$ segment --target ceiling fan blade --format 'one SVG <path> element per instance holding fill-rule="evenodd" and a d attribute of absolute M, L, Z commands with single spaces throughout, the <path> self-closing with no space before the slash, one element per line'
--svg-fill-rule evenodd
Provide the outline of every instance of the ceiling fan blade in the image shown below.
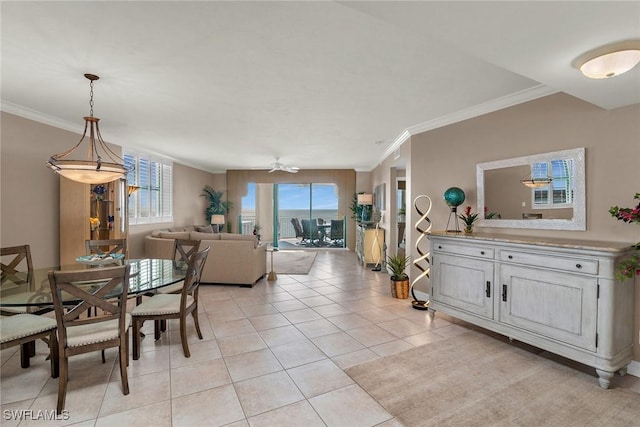
<path fill-rule="evenodd" d="M 290 173 L 297 173 L 299 170 L 299 168 L 295 167 L 287 167 L 285 170 Z"/>
<path fill-rule="evenodd" d="M 273 168 L 272 169 L 267 172 L 270 173 L 280 170 L 279 169 L 275 167 Z"/>

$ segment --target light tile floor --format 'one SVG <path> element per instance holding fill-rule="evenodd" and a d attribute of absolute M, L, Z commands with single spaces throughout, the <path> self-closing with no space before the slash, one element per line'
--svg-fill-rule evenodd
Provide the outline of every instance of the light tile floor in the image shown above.
<path fill-rule="evenodd" d="M 413 310 L 409 301 L 391 298 L 388 275 L 360 267 L 353 253 L 344 251 L 318 252 L 313 268 L 308 275 L 279 275 L 277 282 L 260 281 L 252 288 L 209 285 L 201 286 L 200 322 L 204 338 L 198 341 L 191 320 L 188 327 L 191 357 L 187 359 L 183 354 L 176 322 L 169 322 L 168 330 L 158 342 L 153 340 L 152 323 L 147 322 L 140 361 L 131 361 L 128 369 L 130 394 L 123 396 L 115 351 L 107 352 L 107 364 L 101 364 L 99 353 L 70 358 L 70 378 L 66 403 L 69 418 L 43 423 L 42 419 L 11 420 L 11 411 L 27 410 L 26 417 L 37 418 L 56 406 L 57 380 L 49 378 L 49 364 L 45 359 L 48 348 L 40 341 L 30 369 L 20 369 L 18 347 L 1 351 L 0 397 L 3 426 L 57 425 L 94 426 L 130 425 L 141 426 L 396 426 L 401 424 L 343 372 L 344 368 L 463 333 L 468 325 L 441 314 L 432 319 L 426 312 Z M 640 379 L 628 376 L 619 381 L 622 387 L 640 390 Z"/>

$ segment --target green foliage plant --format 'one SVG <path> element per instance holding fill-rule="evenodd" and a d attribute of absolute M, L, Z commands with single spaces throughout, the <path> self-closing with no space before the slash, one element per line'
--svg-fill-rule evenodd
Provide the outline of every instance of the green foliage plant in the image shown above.
<path fill-rule="evenodd" d="M 391 280 L 396 281 L 406 280 L 409 278 L 405 271 L 406 268 L 409 264 L 411 256 L 409 256 L 402 254 L 394 254 L 396 255 L 387 256 L 387 268 L 391 275 Z"/>
<path fill-rule="evenodd" d="M 210 223 L 211 217 L 218 214 L 225 215 L 232 207 L 231 202 L 225 201 L 222 200 L 223 196 L 223 192 L 214 190 L 210 185 L 205 185 L 202 192 L 200 196 L 206 198 L 209 204 L 209 206 L 205 208 L 206 224 Z"/>

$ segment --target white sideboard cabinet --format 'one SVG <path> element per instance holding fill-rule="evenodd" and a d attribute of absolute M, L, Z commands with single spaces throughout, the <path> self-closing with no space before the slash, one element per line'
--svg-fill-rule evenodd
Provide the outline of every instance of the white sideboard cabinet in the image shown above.
<path fill-rule="evenodd" d="M 623 374 L 632 358 L 634 286 L 633 280 L 616 281 L 613 273 L 618 262 L 630 254 L 629 247 L 618 243 L 574 241 L 486 234 L 482 233 L 469 236 L 443 232 L 430 234 L 432 262 L 430 310 L 443 312 L 471 323 L 596 368 L 601 386 L 607 389 L 616 370 Z"/>

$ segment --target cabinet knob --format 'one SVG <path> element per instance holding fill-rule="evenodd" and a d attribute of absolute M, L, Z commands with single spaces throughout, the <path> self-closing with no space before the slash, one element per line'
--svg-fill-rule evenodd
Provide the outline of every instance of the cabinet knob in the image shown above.
<path fill-rule="evenodd" d="M 579 262 L 577 265 L 576 263 L 576 268 L 581 269 L 582 267 L 582 266 Z"/>
<path fill-rule="evenodd" d="M 513 259 L 513 256 L 512 255 L 508 255 L 508 259 Z"/>
<path fill-rule="evenodd" d="M 482 256 L 483 255 L 486 253 L 483 251 L 480 252 Z"/>
<path fill-rule="evenodd" d="M 438 249 L 442 249 L 442 246 L 438 246 Z"/>

